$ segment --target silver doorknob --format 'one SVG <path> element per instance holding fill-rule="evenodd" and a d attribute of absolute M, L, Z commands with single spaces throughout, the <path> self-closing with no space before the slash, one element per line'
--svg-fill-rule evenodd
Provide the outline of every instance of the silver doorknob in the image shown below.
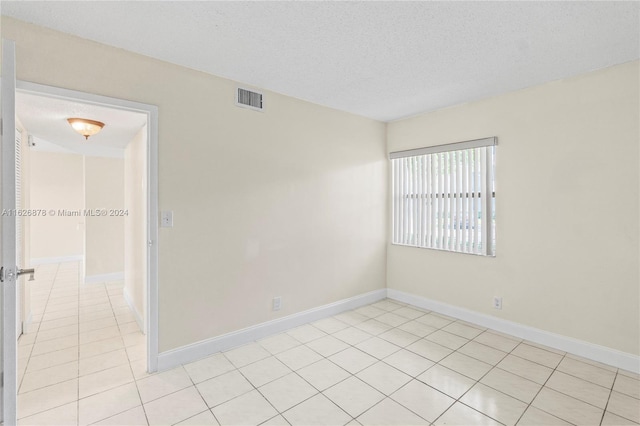
<path fill-rule="evenodd" d="M 29 281 L 33 281 L 35 272 L 34 268 L 29 268 L 31 269 L 18 269 L 17 272 L 17 276 L 20 276 L 24 274 L 29 274 Z"/>

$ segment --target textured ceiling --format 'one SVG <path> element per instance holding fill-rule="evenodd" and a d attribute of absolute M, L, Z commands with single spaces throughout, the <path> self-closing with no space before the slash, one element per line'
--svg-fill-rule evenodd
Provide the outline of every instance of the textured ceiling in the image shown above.
<path fill-rule="evenodd" d="M 67 1 L 19 2 L 2 0 L 2 14 L 156 58 L 338 109 L 380 120 L 386 121 L 510 91 L 637 59 L 640 51 L 640 2 L 229 2 Z"/>

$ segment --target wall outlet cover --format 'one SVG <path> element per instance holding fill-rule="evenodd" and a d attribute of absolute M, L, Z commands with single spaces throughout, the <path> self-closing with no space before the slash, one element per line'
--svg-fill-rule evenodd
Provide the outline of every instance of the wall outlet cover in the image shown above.
<path fill-rule="evenodd" d="M 501 310 L 502 308 L 502 297 L 494 297 L 493 300 L 493 307 L 496 309 Z"/>
<path fill-rule="evenodd" d="M 274 296 L 272 303 L 272 307 L 273 311 L 277 311 L 281 309 L 282 305 L 282 298 L 279 296 L 275 297 Z"/>
<path fill-rule="evenodd" d="M 160 226 L 163 227 L 173 227 L 173 212 L 171 211 L 162 211 L 161 214 L 161 221 Z"/>

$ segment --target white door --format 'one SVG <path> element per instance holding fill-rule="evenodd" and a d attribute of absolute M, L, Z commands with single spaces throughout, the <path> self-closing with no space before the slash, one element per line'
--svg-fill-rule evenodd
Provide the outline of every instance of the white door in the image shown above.
<path fill-rule="evenodd" d="M 15 63 L 15 45 L 13 41 L 2 39 L 2 54 L 0 90 L 1 121 L 0 143 L 1 163 L 0 161 L 2 190 L 1 205 L 2 210 L 0 255 L 2 271 L 0 275 L 2 289 L 0 293 L 2 298 L 1 308 L 2 328 L 2 354 L 0 390 L 2 394 L 2 419 L 5 425 L 15 425 L 17 413 L 16 407 L 17 387 L 17 344 L 16 321 L 17 301 L 16 294 L 18 270 L 16 259 L 16 182 L 15 167 L 16 163 L 15 154 L 15 90 L 16 86 Z"/>

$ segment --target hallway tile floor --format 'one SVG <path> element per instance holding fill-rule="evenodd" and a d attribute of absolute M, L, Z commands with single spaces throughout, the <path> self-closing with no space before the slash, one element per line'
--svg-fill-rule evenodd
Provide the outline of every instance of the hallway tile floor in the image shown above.
<path fill-rule="evenodd" d="M 640 423 L 640 377 L 636 374 L 585 359 L 388 299 L 309 324 L 165 372 L 148 375 L 145 371 L 145 340 L 122 295 L 122 283 L 78 285 L 78 263 L 39 266 L 32 294 L 34 318 L 27 333 L 19 341 L 19 380 L 18 412 L 20 425 L 166 425 L 361 425 L 635 425 Z"/>

